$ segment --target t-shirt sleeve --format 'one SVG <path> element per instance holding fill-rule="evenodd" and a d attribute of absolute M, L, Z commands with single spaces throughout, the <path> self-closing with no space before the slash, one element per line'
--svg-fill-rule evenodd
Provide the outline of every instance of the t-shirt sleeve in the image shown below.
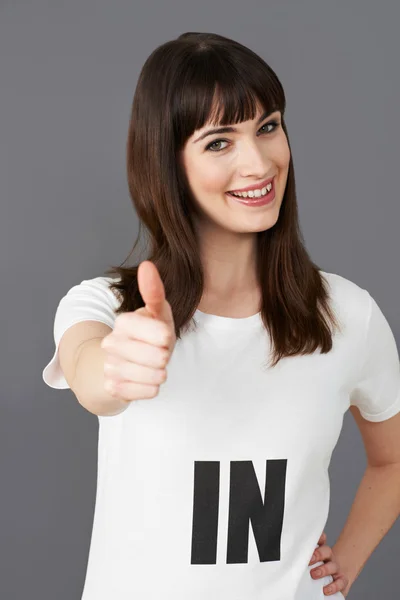
<path fill-rule="evenodd" d="M 88 280 L 84 280 L 79 284 L 72 287 L 60 301 L 56 311 L 53 328 L 53 335 L 55 347 L 54 355 L 44 369 L 42 375 L 44 382 L 49 386 L 56 389 L 68 389 L 69 387 L 60 366 L 58 349 L 61 338 L 65 331 L 74 324 L 86 320 L 100 321 L 113 328 L 116 316 L 115 310 L 120 304 L 113 291 L 108 287 L 113 278 L 107 277 L 98 277 Z"/>
<path fill-rule="evenodd" d="M 400 411 L 400 367 L 399 354 L 394 336 L 387 320 L 373 297 L 369 294 L 369 311 L 364 345 L 361 350 L 362 354 L 361 367 L 358 379 L 350 395 L 350 404 L 358 407 L 362 416 L 369 421 L 379 422 L 389 419 Z"/>

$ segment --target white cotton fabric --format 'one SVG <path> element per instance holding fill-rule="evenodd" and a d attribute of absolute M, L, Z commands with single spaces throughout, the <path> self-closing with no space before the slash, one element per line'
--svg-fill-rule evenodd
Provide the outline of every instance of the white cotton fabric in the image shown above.
<path fill-rule="evenodd" d="M 266 600 L 324 600 L 323 587 L 333 580 L 331 576 L 312 580 L 308 564 L 328 518 L 330 487 L 328 467 L 342 428 L 344 415 L 351 405 L 357 406 L 365 419 L 375 422 L 386 420 L 400 412 L 400 375 L 399 356 L 394 336 L 384 315 L 370 293 L 342 276 L 321 271 L 329 285 L 332 304 L 343 330 L 334 334 L 332 352 L 284 358 L 272 369 L 265 366 L 272 344 L 259 314 L 237 319 L 196 312 L 197 330 L 189 330 L 178 340 L 167 369 L 168 377 L 156 398 L 133 401 L 123 413 L 110 417 L 99 416 L 98 476 L 94 521 L 85 584 L 81 600 Z M 57 389 L 69 388 L 58 363 L 58 344 L 64 332 L 76 322 L 95 319 L 113 327 L 118 300 L 108 286 L 114 279 L 97 276 L 71 288 L 59 302 L 54 321 L 55 354 L 42 372 L 45 384 Z M 344 599 L 340 592 L 330 598 Z"/>

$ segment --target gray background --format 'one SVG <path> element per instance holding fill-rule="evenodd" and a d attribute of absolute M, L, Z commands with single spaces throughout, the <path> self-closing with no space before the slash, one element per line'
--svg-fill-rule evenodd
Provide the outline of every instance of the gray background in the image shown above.
<path fill-rule="evenodd" d="M 125 147 L 131 103 L 140 68 L 154 48 L 186 31 L 210 31 L 231 37 L 251 47 L 270 63 L 282 81 L 288 99 L 286 118 L 295 165 L 301 224 L 311 256 L 323 270 L 340 274 L 369 290 L 388 319 L 399 346 L 400 324 L 399 299 L 399 127 L 399 4 L 393 0 L 373 4 L 364 0 L 348 2 L 293 1 L 259 2 L 158 2 L 98 1 L 0 1 L 0 259 L 2 282 L 2 331 L 6 338 L 2 346 L 0 424 L 1 505 L 0 510 L 0 596 L 2 600 L 80 600 L 85 576 L 93 516 L 96 485 L 98 419 L 79 405 L 70 390 L 52 390 L 42 381 L 42 370 L 54 353 L 52 330 L 57 303 L 71 286 L 98 275 L 127 257 L 139 227 L 128 196 L 125 169 Z M 366 463 L 361 437 L 349 411 L 331 463 L 331 508 L 327 526 L 328 544 L 333 545 L 344 523 Z M 348 596 L 353 600 L 397 597 L 400 548 L 400 522 L 396 523 L 369 560 Z"/>

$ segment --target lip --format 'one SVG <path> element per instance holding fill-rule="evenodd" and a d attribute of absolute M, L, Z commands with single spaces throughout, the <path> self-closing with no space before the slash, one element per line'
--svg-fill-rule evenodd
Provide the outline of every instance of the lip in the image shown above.
<path fill-rule="evenodd" d="M 228 190 L 228 192 L 238 192 L 251 191 L 256 189 L 260 189 L 267 186 L 273 180 L 275 176 L 269 178 L 258 184 L 257 184 L 243 188 L 240 189 Z"/>
<path fill-rule="evenodd" d="M 263 197 L 256 198 L 252 198 L 248 199 L 235 196 L 227 191 L 226 195 L 234 201 L 246 206 L 252 207 L 256 207 L 269 205 L 273 205 L 276 197 L 275 187 L 275 183 L 273 180 L 271 190 Z"/>

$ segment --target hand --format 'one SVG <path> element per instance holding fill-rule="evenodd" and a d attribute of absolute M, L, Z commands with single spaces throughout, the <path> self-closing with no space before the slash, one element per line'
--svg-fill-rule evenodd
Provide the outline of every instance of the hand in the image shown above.
<path fill-rule="evenodd" d="M 167 375 L 166 368 L 176 343 L 175 327 L 171 307 L 165 297 L 165 289 L 156 267 L 151 261 L 144 261 L 139 266 L 137 274 L 139 290 L 145 305 L 137 310 L 120 314 L 116 317 L 113 331 L 102 339 L 101 346 L 105 351 L 104 370 L 104 387 L 110 394 L 128 402 L 139 399 L 154 398 L 159 392 L 160 385 L 165 382 Z"/>
<path fill-rule="evenodd" d="M 319 548 L 314 551 L 314 555 L 310 561 L 309 565 L 322 561 L 326 564 L 321 565 L 310 571 L 311 576 L 315 579 L 321 578 L 331 574 L 334 581 L 323 588 L 324 592 L 324 595 L 331 595 L 339 591 L 346 597 L 349 591 L 349 578 L 342 572 L 337 559 L 334 555 L 332 548 L 325 543 L 327 539 L 325 532 L 324 531 L 318 542 Z M 316 575 L 316 570 L 320 570 L 320 574 Z"/>

